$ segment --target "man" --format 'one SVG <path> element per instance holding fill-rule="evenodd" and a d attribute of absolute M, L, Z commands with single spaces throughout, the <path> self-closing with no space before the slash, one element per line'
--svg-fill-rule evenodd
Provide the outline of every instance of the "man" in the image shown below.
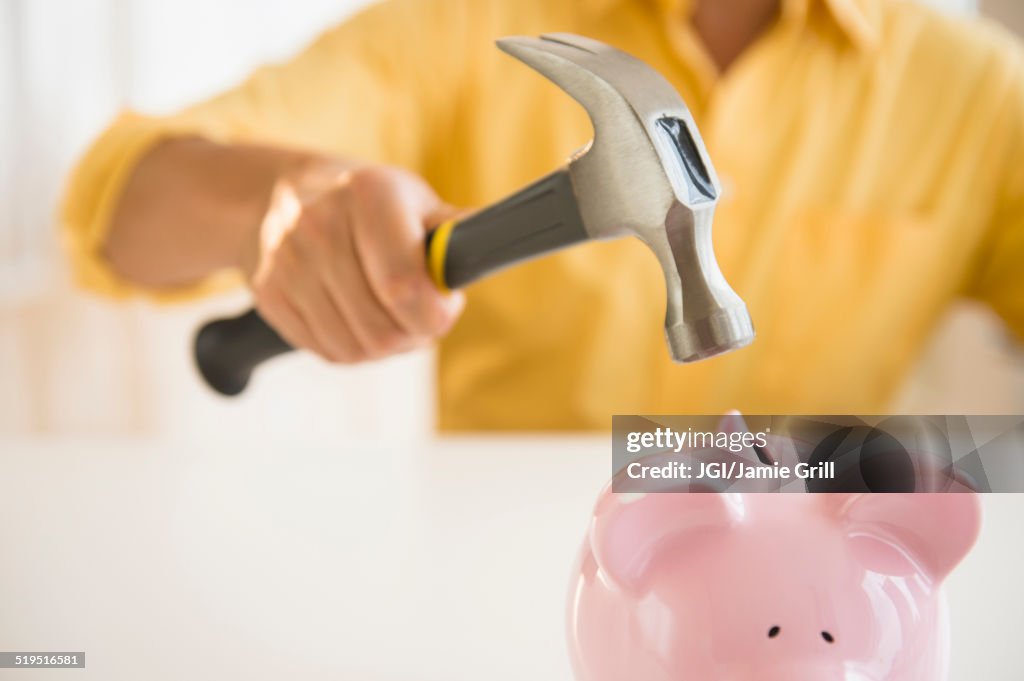
<path fill-rule="evenodd" d="M 140 290 L 162 297 L 196 293 L 241 272 L 261 313 L 288 341 L 336 362 L 369 361 L 440 339 L 438 386 L 442 429 L 606 429 L 611 413 L 716 413 L 735 408 L 751 413 L 876 413 L 884 410 L 938 318 L 955 296 L 970 295 L 988 302 L 1018 335 L 1024 333 L 1024 64 L 1020 45 L 994 27 L 946 18 L 909 2 L 887 0 L 396 0 L 369 9 L 324 35 L 288 64 L 262 69 L 233 91 L 164 120 L 125 114 L 100 138 L 73 176 L 63 213 L 82 284 L 117 294 Z M 696 365 L 672 366 L 662 337 L 663 283 L 653 256 L 635 240 L 589 244 L 502 272 L 460 294 L 440 294 L 426 276 L 423 233 L 463 206 L 484 205 L 549 171 L 591 136 L 585 113 L 561 91 L 493 47 L 495 37 L 554 31 L 576 32 L 617 46 L 651 64 L 671 81 L 692 109 L 725 188 L 714 225 L 717 256 L 727 279 L 747 303 L 760 336 L 749 348 Z"/>

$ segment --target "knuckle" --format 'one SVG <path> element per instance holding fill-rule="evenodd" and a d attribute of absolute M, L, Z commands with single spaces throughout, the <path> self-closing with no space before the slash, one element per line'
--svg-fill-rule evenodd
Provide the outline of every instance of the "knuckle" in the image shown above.
<path fill-rule="evenodd" d="M 393 183 L 395 179 L 395 171 L 383 166 L 366 166 L 352 171 L 350 175 L 348 185 L 355 194 L 374 194 Z"/>
<path fill-rule="evenodd" d="M 301 219 L 292 233 L 291 249 L 299 259 L 307 261 L 321 260 L 331 251 L 331 232 L 336 229 L 330 220 L 318 215 L 308 215 Z"/>
<path fill-rule="evenodd" d="M 293 239 L 288 239 L 281 242 L 273 252 L 268 271 L 268 279 L 274 279 L 286 274 L 302 271 L 301 265 L 303 258 L 300 250 Z"/>
<path fill-rule="evenodd" d="M 406 307 L 416 305 L 421 294 L 421 287 L 418 278 L 403 268 L 397 267 L 390 267 L 381 278 L 381 295 L 390 302 L 399 306 Z"/>
<path fill-rule="evenodd" d="M 307 222 L 325 233 L 330 232 L 343 222 L 340 217 L 344 215 L 346 205 L 349 199 L 349 194 L 342 186 L 331 190 L 305 206 L 300 222 Z"/>
<path fill-rule="evenodd" d="M 408 342 L 407 337 L 397 330 L 389 330 L 378 333 L 373 340 L 372 344 L 373 350 L 372 354 L 381 357 L 396 354 L 403 351 Z"/>
<path fill-rule="evenodd" d="M 304 207 L 291 232 L 291 239 L 309 249 L 328 251 L 351 229 L 351 221 L 349 213 L 350 193 L 343 188 L 337 188 L 311 202 Z"/>
<path fill-rule="evenodd" d="M 268 293 L 287 295 L 291 297 L 296 296 L 301 300 L 305 298 L 305 292 L 309 290 L 308 271 L 297 262 L 291 261 L 281 261 L 267 276 L 264 283 Z"/>
<path fill-rule="evenodd" d="M 400 169 L 383 166 L 375 166 L 353 171 L 348 183 L 353 211 L 363 215 L 378 215 L 382 206 L 395 205 L 407 206 L 415 209 L 420 203 L 425 184 L 418 177 Z"/>

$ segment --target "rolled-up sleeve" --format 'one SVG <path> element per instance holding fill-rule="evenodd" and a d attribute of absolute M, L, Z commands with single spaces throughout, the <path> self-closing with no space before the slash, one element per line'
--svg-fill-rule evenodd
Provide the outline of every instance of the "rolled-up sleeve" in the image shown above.
<path fill-rule="evenodd" d="M 436 126 L 448 95 L 442 88 L 458 87 L 444 52 L 425 46 L 437 23 L 447 21 L 439 3 L 399 0 L 372 6 L 324 34 L 291 61 L 258 69 L 241 86 L 171 116 L 153 117 L 126 110 L 95 141 L 71 173 L 60 209 L 63 238 L 76 284 L 93 291 L 120 298 L 138 293 L 164 300 L 194 296 L 238 281 L 235 273 L 218 273 L 204 281 L 174 290 L 147 291 L 119 277 L 102 256 L 105 239 L 122 192 L 139 160 L 159 141 L 170 137 L 199 136 L 218 142 L 271 144 L 399 165 L 417 170 L 422 166 L 429 129 Z"/>

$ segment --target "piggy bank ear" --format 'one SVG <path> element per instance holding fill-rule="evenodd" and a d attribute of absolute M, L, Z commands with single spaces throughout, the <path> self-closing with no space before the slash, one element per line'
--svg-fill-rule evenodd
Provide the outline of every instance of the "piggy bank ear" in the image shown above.
<path fill-rule="evenodd" d="M 599 567 L 613 582 L 628 590 L 640 589 L 653 560 L 666 548 L 684 541 L 694 542 L 703 534 L 726 529 L 740 521 L 743 509 L 741 496 L 734 494 L 706 493 L 657 493 L 645 494 L 613 493 L 609 484 L 602 494 L 595 511 L 589 535 L 592 550 Z"/>
<path fill-rule="evenodd" d="M 827 495 L 834 497 L 849 537 L 871 539 L 899 552 L 905 560 L 920 571 L 938 581 L 946 577 L 966 555 L 976 541 L 980 528 L 981 513 L 979 498 L 975 493 L 870 493 L 855 495 Z M 886 560 L 869 548 L 863 552 L 869 563 L 884 564 Z"/>

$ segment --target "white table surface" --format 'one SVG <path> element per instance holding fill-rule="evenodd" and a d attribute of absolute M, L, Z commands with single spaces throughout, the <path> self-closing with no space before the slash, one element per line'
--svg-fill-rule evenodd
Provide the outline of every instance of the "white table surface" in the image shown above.
<path fill-rule="evenodd" d="M 564 642 L 564 609 L 569 573 L 594 500 L 610 471 L 608 439 L 532 439 L 451 440 L 417 446 L 349 445 L 292 448 L 267 444 L 254 453 L 229 444 L 159 443 L 141 440 L 0 441 L 0 650 L 87 651 L 86 670 L 0 670 L 0 680 L 94 679 L 98 680 L 357 679 L 361 681 L 562 680 L 570 677 Z M 1024 581 L 1024 495 L 995 495 L 985 498 L 986 517 L 981 542 L 950 580 L 955 681 L 1024 679 Z"/>

